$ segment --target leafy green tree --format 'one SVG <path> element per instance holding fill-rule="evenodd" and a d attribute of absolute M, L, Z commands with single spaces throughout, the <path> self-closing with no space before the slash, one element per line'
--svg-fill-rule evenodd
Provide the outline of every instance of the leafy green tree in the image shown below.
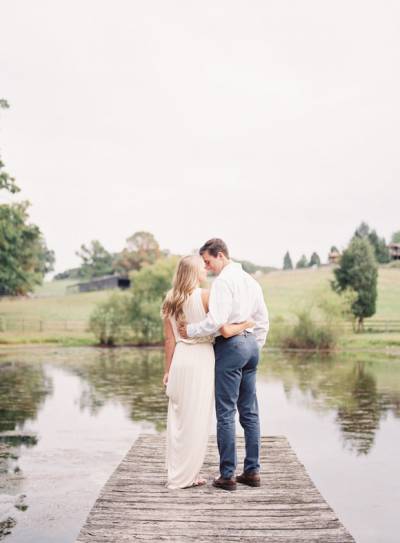
<path fill-rule="evenodd" d="M 19 203 L 5 204 L 0 204 L 0 295 L 23 295 L 32 291 L 37 284 L 41 284 L 45 274 L 53 269 L 55 258 L 54 252 L 48 249 L 40 229 L 35 225 L 28 223 L 29 216 L 27 210 L 30 204 L 27 200 Z M 20 191 L 13 178 L 5 171 L 3 163 L 0 159 L 0 189 L 14 194 Z M 0 99 L 0 109 L 9 108 L 7 101 Z"/>
<path fill-rule="evenodd" d="M 101 345 L 106 345 L 111 346 L 124 339 L 124 328 L 127 324 L 127 300 L 125 296 L 114 292 L 107 300 L 98 304 L 90 315 L 89 328 L 94 334 Z"/>
<path fill-rule="evenodd" d="M 400 230 L 398 231 L 397 231 L 392 234 L 391 243 L 400 243 Z"/>
<path fill-rule="evenodd" d="M 82 259 L 81 270 L 81 276 L 87 278 L 92 278 L 110 274 L 113 273 L 113 255 L 106 250 L 98 240 L 93 240 L 88 248 L 85 244 L 82 244 L 80 250 L 75 253 Z"/>
<path fill-rule="evenodd" d="M 298 262 L 297 261 L 296 268 L 300 269 L 308 267 L 308 262 L 306 256 L 305 257 L 304 253 Z"/>
<path fill-rule="evenodd" d="M 0 205 L 0 295 L 22 295 L 32 291 L 36 285 L 41 284 L 45 274 L 53 269 L 54 259 L 54 252 L 48 249 L 39 228 L 35 225 L 28 224 L 28 212 L 29 202 L 25 201 L 8 205 Z"/>
<path fill-rule="evenodd" d="M 330 252 L 333 253 L 339 253 L 339 251 L 337 247 L 335 246 L 331 246 Z"/>
<path fill-rule="evenodd" d="M 377 282 L 378 270 L 373 248 L 367 237 L 360 237 L 354 236 L 347 249 L 343 252 L 339 266 L 334 271 L 335 279 L 332 283 L 332 288 L 340 293 L 352 288 L 356 295 L 351 307 L 352 312 L 358 323 L 358 330 L 362 328 L 364 319 L 373 315 L 376 310 L 377 288 Z"/>
<path fill-rule="evenodd" d="M 285 270 L 293 269 L 293 264 L 288 250 L 284 256 L 283 267 L 284 271 Z"/>
<path fill-rule="evenodd" d="M 368 224 L 364 222 L 362 222 L 355 232 L 354 236 L 361 238 L 367 238 L 370 242 L 373 247 L 375 255 L 377 262 L 382 263 L 388 263 L 390 260 L 389 250 L 384 238 L 380 238 L 375 230 L 371 230 Z"/>
<path fill-rule="evenodd" d="M 16 193 L 20 191 L 20 188 L 15 184 L 15 179 L 8 174 L 4 169 L 4 164 L 0 158 L 0 190 L 4 189 L 12 193 Z M 0 109 L 6 109 L 10 107 L 7 101 L 3 99 L 0 99 Z"/>
<path fill-rule="evenodd" d="M 139 342 L 148 343 L 162 341 L 163 328 L 162 321 L 160 317 L 160 309 L 164 298 L 166 294 L 171 287 L 173 275 L 177 262 L 177 258 L 171 257 L 158 260 L 154 264 L 143 267 L 141 270 L 129 274 L 133 285 L 131 288 L 132 296 L 128 310 L 129 314 L 128 319 L 135 332 Z"/>
<path fill-rule="evenodd" d="M 321 263 L 319 255 L 315 252 L 313 252 L 310 259 L 309 266 L 310 267 L 314 266 L 314 265 L 318 267 L 322 264 Z"/>
<path fill-rule="evenodd" d="M 126 246 L 117 257 L 114 263 L 114 270 L 120 273 L 127 274 L 132 271 L 140 270 L 144 265 L 153 264 L 162 256 L 163 256 L 158 243 L 153 234 L 145 231 L 139 231 L 128 238 Z"/>

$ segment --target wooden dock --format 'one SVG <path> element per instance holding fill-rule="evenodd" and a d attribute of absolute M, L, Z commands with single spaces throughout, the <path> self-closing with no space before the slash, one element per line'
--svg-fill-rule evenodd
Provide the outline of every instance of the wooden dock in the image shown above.
<path fill-rule="evenodd" d="M 211 437 L 202 474 L 210 480 L 210 484 L 201 487 L 178 490 L 169 490 L 165 487 L 166 475 L 164 464 L 165 436 L 155 435 L 141 435 L 132 447 L 103 488 L 78 536 L 77 543 L 101 543 L 141 541 L 165 541 L 181 543 L 197 542 L 204 543 L 219 541 L 223 543 L 261 542 L 276 543 L 341 543 L 354 542 L 353 538 L 340 522 L 337 517 L 316 488 L 285 437 L 262 437 L 262 487 L 250 488 L 240 484 L 235 492 L 220 491 L 211 486 L 212 477 L 218 474 L 218 455 L 215 437 Z M 238 438 L 238 460 L 242 466 L 244 438 Z"/>

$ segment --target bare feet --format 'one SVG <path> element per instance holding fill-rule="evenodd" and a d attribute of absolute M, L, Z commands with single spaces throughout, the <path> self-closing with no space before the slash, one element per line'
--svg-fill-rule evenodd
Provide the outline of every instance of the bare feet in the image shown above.
<path fill-rule="evenodd" d="M 198 479 L 197 479 L 192 483 L 191 487 L 203 486 L 204 485 L 207 483 L 206 479 L 200 478 Z"/>

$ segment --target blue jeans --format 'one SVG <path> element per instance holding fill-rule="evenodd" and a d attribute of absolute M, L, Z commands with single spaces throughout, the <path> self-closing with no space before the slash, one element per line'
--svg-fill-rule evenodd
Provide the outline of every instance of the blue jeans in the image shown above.
<path fill-rule="evenodd" d="M 244 462 L 244 472 L 258 472 L 260 468 L 259 460 L 260 448 L 260 428 L 257 397 L 256 392 L 256 371 L 259 359 L 259 349 L 253 334 L 246 332 L 244 334 L 225 339 L 221 336 L 217 337 L 214 345 L 215 355 L 215 394 L 217 425 L 217 439 L 220 458 L 220 473 L 223 478 L 231 478 L 235 473 L 237 462 L 235 435 L 235 418 L 236 410 L 239 410 L 239 421 L 244 430 L 246 449 L 246 454 Z"/>

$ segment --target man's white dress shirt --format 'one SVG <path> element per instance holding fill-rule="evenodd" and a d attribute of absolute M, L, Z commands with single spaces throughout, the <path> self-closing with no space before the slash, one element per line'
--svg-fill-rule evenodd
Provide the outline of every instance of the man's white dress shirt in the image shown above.
<path fill-rule="evenodd" d="M 221 326 L 225 324 L 239 323 L 250 319 L 255 322 L 254 328 L 250 329 L 255 335 L 260 350 L 265 343 L 269 328 L 268 312 L 265 303 L 261 286 L 251 275 L 244 271 L 240 263 L 230 262 L 222 270 L 212 284 L 209 299 L 209 311 L 205 319 L 198 323 L 188 324 L 187 333 L 189 337 L 200 337 L 210 335 L 220 335 L 218 331 Z"/>

